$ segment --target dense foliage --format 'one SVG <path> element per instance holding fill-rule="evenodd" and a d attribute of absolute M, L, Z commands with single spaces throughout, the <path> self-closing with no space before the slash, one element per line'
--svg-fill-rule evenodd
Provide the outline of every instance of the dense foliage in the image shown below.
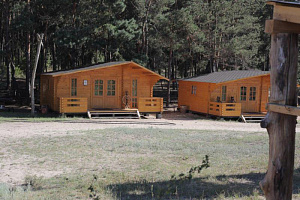
<path fill-rule="evenodd" d="M 28 80 L 30 76 L 30 71 L 33 65 L 37 42 L 36 33 L 44 33 L 44 44 L 39 65 L 38 72 L 67 69 L 91 65 L 95 63 L 124 60 L 133 60 L 172 79 L 196 75 L 219 70 L 230 69 L 250 69 L 255 68 L 264 69 L 268 68 L 269 35 L 264 34 L 264 21 L 271 16 L 271 7 L 265 5 L 265 0 L 154 0 L 39 0 L 0 0 L 1 17 L 0 26 L 1 45 L 0 54 L 0 70 L 2 78 L 13 77 L 15 72 L 24 73 Z"/>

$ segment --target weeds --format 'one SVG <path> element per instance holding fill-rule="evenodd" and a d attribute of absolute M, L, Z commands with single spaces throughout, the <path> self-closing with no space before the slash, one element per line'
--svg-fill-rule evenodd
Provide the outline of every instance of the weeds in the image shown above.
<path fill-rule="evenodd" d="M 32 176 L 26 176 L 25 179 L 25 185 L 27 188 L 27 190 L 41 190 L 43 186 L 43 179 L 41 177 L 37 177 L 36 175 Z"/>

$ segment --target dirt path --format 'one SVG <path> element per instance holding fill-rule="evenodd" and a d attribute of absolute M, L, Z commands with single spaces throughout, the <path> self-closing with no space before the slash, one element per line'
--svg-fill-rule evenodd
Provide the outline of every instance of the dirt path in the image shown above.
<path fill-rule="evenodd" d="M 259 123 L 247 123 L 249 124 L 233 121 L 221 121 L 199 118 L 199 116 L 191 114 L 171 113 L 165 113 L 163 119 L 155 119 L 155 117 L 151 116 L 146 119 L 92 119 L 94 120 L 84 119 L 63 121 L 51 122 L 29 122 L 19 121 L 0 123 L 0 138 L 2 139 L 6 138 L 31 137 L 38 135 L 53 136 L 63 135 L 69 132 L 83 130 L 90 130 L 122 127 L 131 128 L 151 128 L 174 129 L 187 129 L 210 130 L 225 130 L 255 132 L 266 132 L 266 130 L 261 128 L 260 127 Z"/>

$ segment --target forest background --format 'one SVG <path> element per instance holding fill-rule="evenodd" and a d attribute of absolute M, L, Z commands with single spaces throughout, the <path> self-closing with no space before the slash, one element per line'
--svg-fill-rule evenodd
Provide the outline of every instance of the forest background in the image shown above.
<path fill-rule="evenodd" d="M 0 18 L 0 78 L 6 81 L 7 89 L 14 88 L 16 77 L 26 79 L 27 96 L 29 97 L 29 81 L 36 53 L 37 39 L 37 33 L 44 33 L 43 46 L 38 67 L 38 73 L 82 67 L 102 62 L 106 62 L 126 60 L 136 62 L 173 80 L 180 78 L 189 77 L 221 70 L 256 69 L 269 70 L 269 62 L 270 36 L 264 33 L 265 20 L 271 18 L 272 12 L 272 6 L 267 6 L 265 0 L 0 0 Z"/>

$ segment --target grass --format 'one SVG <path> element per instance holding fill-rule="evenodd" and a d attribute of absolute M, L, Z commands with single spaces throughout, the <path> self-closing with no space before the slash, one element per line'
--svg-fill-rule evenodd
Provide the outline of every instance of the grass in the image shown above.
<path fill-rule="evenodd" d="M 36 117 L 31 117 L 31 115 L 30 111 L 24 112 L 26 111 L 18 112 L 6 112 L 0 111 L 0 123 L 9 122 L 51 122 L 62 121 L 73 120 L 84 119 L 81 117 L 58 117 L 58 114 L 55 113 L 45 114 L 38 113 L 34 116 Z"/>
<path fill-rule="evenodd" d="M 266 170 L 268 157 L 268 138 L 267 133 L 263 132 L 254 133 L 225 131 L 177 130 L 147 129 L 129 129 L 119 128 L 100 130 L 73 132 L 63 136 L 54 136 L 11 139 L 0 144 L 0 149 L 5 147 L 15 161 L 23 158 L 23 165 L 28 167 L 28 173 L 23 186 L 11 187 L 5 184 L 0 184 L 0 199 L 113 199 L 230 199 L 262 199 L 262 193 L 258 185 L 259 181 L 263 179 Z M 176 181 L 172 179 L 172 175 L 187 174 L 190 168 L 201 165 L 204 155 L 209 155 L 210 167 L 204 170 L 199 174 L 195 173 L 191 180 L 182 180 Z M 299 193 L 300 185 L 300 169 L 295 169 L 294 198 L 300 197 Z M 300 148 L 297 142 L 296 149 L 295 164 L 299 165 L 299 158 Z M 5 156 L 0 154 L 0 163 L 5 162 Z M 47 176 L 42 177 L 43 171 Z"/>

